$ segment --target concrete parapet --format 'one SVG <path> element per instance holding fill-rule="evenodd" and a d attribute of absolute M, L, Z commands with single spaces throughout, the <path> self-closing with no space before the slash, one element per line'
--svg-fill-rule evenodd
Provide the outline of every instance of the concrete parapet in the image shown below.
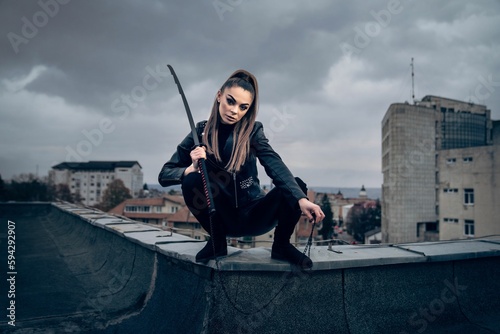
<path fill-rule="evenodd" d="M 302 271 L 288 264 L 270 259 L 270 248 L 242 249 L 229 247 L 229 256 L 205 265 L 195 263 L 194 257 L 204 243 L 174 233 L 95 210 L 62 203 L 0 203 L 2 255 L 7 258 L 7 220 L 15 222 L 16 250 L 15 298 L 6 298 L 10 287 L 2 278 L 1 309 L 6 310 L 11 300 L 15 301 L 15 327 L 10 325 L 8 316 L 0 318 L 0 330 L 15 333 L 47 332 L 138 333 L 446 333 L 500 333 L 500 237 L 448 242 L 366 246 L 313 246 L 310 253 L 315 265 L 312 270 Z"/>

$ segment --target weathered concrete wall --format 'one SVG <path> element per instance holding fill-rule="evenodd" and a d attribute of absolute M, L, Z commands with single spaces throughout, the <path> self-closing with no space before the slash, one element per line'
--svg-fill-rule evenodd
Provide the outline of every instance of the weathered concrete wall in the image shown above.
<path fill-rule="evenodd" d="M 14 221 L 16 226 L 15 327 L 8 325 L 7 310 L 0 320 L 0 330 L 15 333 L 58 333 L 63 332 L 122 333 L 426 333 L 500 333 L 500 237 L 469 241 L 397 245 L 353 246 L 315 247 L 310 251 L 315 267 L 305 272 L 295 269 L 288 264 L 270 259 L 270 250 L 266 248 L 243 250 L 230 248 L 229 257 L 204 265 L 194 263 L 194 256 L 204 243 L 97 211 L 64 204 L 17 204 L 0 204 L 2 255 L 7 259 L 7 220 Z M 6 310 L 8 305 L 6 278 L 2 278 L 0 289 L 1 309 Z"/>

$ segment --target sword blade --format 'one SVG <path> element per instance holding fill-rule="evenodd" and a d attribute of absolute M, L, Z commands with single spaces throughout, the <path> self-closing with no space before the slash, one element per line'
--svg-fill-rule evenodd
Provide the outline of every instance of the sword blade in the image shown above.
<path fill-rule="evenodd" d="M 171 65 L 167 65 L 171 73 L 178 88 L 178 90 L 182 98 L 183 102 L 191 129 L 194 142 L 196 146 L 200 146 L 199 138 L 198 137 L 193 119 L 191 111 L 183 90 L 179 80 L 172 66 Z"/>

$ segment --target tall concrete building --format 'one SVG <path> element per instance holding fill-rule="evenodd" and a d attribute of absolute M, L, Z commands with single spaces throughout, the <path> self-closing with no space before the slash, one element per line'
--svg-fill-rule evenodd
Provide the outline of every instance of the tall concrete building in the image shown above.
<path fill-rule="evenodd" d="M 382 121 L 382 171 L 383 175 L 382 196 L 382 241 L 392 243 L 438 240 L 439 236 L 442 206 L 450 204 L 441 196 L 446 186 L 442 180 L 441 170 L 445 171 L 441 162 L 450 150 L 465 150 L 474 148 L 494 146 L 492 133 L 493 123 L 490 118 L 490 111 L 485 106 L 434 96 L 427 96 L 413 105 L 406 103 L 395 103 L 390 106 Z M 494 163 L 491 163 L 484 175 L 495 175 Z M 464 183 L 454 188 L 463 195 L 470 186 L 464 187 Z M 462 174 L 457 170 L 455 179 L 462 178 Z"/>
<path fill-rule="evenodd" d="M 94 205 L 101 202 L 103 194 L 109 183 L 116 179 L 120 179 L 129 190 L 132 197 L 137 197 L 143 186 L 143 175 L 141 165 L 136 161 L 91 161 L 87 162 L 64 162 L 54 166 L 49 173 L 49 178 L 53 184 L 64 184 L 68 186 L 72 195 L 78 195 L 84 205 Z"/>

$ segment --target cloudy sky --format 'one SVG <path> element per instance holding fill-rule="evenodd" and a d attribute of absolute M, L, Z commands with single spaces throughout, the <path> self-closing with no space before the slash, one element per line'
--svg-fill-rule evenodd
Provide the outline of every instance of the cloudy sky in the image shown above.
<path fill-rule="evenodd" d="M 165 64 L 171 64 L 179 76 L 196 121 L 206 119 L 217 89 L 235 69 L 244 68 L 254 73 L 259 81 L 261 97 L 259 116 L 271 143 L 294 173 L 312 186 L 351 187 L 379 187 L 381 183 L 381 121 L 390 103 L 412 101 L 411 61 L 414 57 L 415 98 L 436 95 L 488 105 L 493 119 L 500 119 L 500 0 L 461 1 L 430 1 L 392 0 L 370 1 L 294 0 L 272 1 L 256 0 L 134 1 L 0 0 L 0 174 L 4 180 L 24 172 L 46 175 L 51 166 L 64 161 L 113 160 L 138 160 L 143 168 L 145 183 L 155 183 L 160 169 L 189 130 L 181 98 Z M 263 184 L 270 179 L 262 175 Z"/>

